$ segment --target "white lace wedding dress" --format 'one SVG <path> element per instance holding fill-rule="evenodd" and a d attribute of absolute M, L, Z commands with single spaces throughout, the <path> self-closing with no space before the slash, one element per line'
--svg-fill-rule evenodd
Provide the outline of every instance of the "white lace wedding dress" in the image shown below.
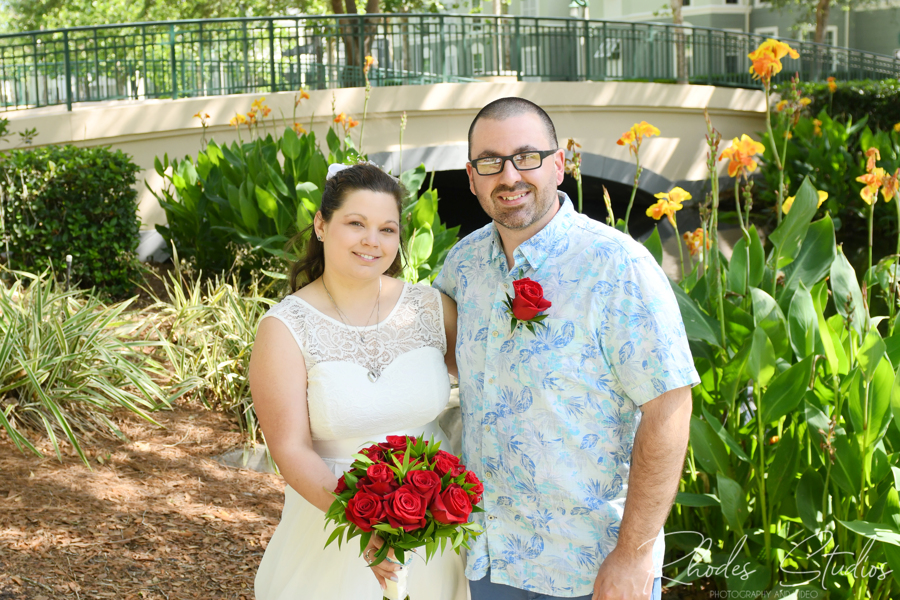
<path fill-rule="evenodd" d="M 307 402 L 314 449 L 338 477 L 352 464 L 351 455 L 370 442 L 383 442 L 387 435 L 433 435 L 449 451 L 448 443 L 436 420 L 449 401 L 450 386 L 444 359 L 446 344 L 441 301 L 437 290 L 425 286 L 406 284 L 395 307 L 379 325 L 375 337 L 375 326 L 351 328 L 321 313 L 298 297 L 290 295 L 264 315 L 284 322 L 302 351 L 308 374 Z M 266 550 L 255 580 L 256 600 L 381 600 L 381 589 L 359 553 L 358 537 L 338 549 L 336 542 L 323 548 L 333 528 L 324 529 L 324 514 L 287 485 L 282 518 Z M 462 559 L 450 550 L 442 556 L 435 555 L 427 564 L 416 558 L 409 571 L 409 592 L 411 600 L 464 600 L 468 592 Z M 375 382 L 370 381 L 368 371 L 373 368 L 381 374 Z"/>

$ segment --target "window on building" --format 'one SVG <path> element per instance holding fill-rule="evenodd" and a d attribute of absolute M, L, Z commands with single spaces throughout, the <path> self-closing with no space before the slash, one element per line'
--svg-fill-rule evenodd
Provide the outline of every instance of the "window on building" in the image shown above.
<path fill-rule="evenodd" d="M 735 5 L 740 4 L 740 1 L 738 0 L 725 0 L 725 4 L 731 4 Z"/>
<path fill-rule="evenodd" d="M 521 7 L 522 12 L 522 16 L 530 16 L 534 17 L 538 16 L 538 0 L 522 0 Z"/>
<path fill-rule="evenodd" d="M 837 45 L 837 26 L 827 26 L 824 39 L 822 43 L 824 44 L 833 46 Z M 804 31 L 803 39 L 812 43 L 815 39 L 815 29 L 812 26 Z"/>
<path fill-rule="evenodd" d="M 687 7 L 691 5 L 691 0 L 682 0 L 682 5 L 683 7 Z"/>

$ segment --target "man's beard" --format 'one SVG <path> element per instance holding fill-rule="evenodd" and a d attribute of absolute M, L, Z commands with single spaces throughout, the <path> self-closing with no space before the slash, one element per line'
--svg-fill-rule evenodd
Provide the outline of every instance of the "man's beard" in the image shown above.
<path fill-rule="evenodd" d="M 521 230 L 526 229 L 545 216 L 552 206 L 557 195 L 555 187 L 551 184 L 541 190 L 523 182 L 515 186 L 511 187 L 503 185 L 495 187 L 486 200 L 479 195 L 479 202 L 485 211 L 494 221 L 510 230 Z M 494 195 L 502 192 L 531 192 L 534 199 L 531 203 L 513 207 L 505 207 L 494 199 Z"/>

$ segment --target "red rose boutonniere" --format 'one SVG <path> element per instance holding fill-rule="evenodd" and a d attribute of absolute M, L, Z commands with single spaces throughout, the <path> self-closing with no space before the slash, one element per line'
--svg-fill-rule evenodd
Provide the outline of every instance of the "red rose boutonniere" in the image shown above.
<path fill-rule="evenodd" d="M 526 328 L 533 333 L 535 325 L 545 325 L 541 322 L 548 316 L 544 314 L 539 314 L 551 307 L 552 303 L 544 298 L 542 286 L 529 278 L 523 278 L 513 282 L 515 297 L 507 296 L 507 311 L 511 319 L 511 332 L 515 330 L 519 323 L 524 323 Z"/>

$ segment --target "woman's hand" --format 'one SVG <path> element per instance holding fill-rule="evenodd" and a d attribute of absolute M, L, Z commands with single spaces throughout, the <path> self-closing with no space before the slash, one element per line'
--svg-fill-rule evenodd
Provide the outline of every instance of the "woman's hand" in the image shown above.
<path fill-rule="evenodd" d="M 377 579 L 383 591 L 386 589 L 386 585 L 385 580 L 390 578 L 393 582 L 398 580 L 394 572 L 402 567 L 384 560 L 380 563 L 369 567 Z M 368 563 L 374 562 L 374 556 L 384 543 L 382 539 L 377 535 L 373 534 L 366 548 L 363 553 L 363 558 Z M 388 557 L 395 558 L 393 548 L 388 551 Z"/>

